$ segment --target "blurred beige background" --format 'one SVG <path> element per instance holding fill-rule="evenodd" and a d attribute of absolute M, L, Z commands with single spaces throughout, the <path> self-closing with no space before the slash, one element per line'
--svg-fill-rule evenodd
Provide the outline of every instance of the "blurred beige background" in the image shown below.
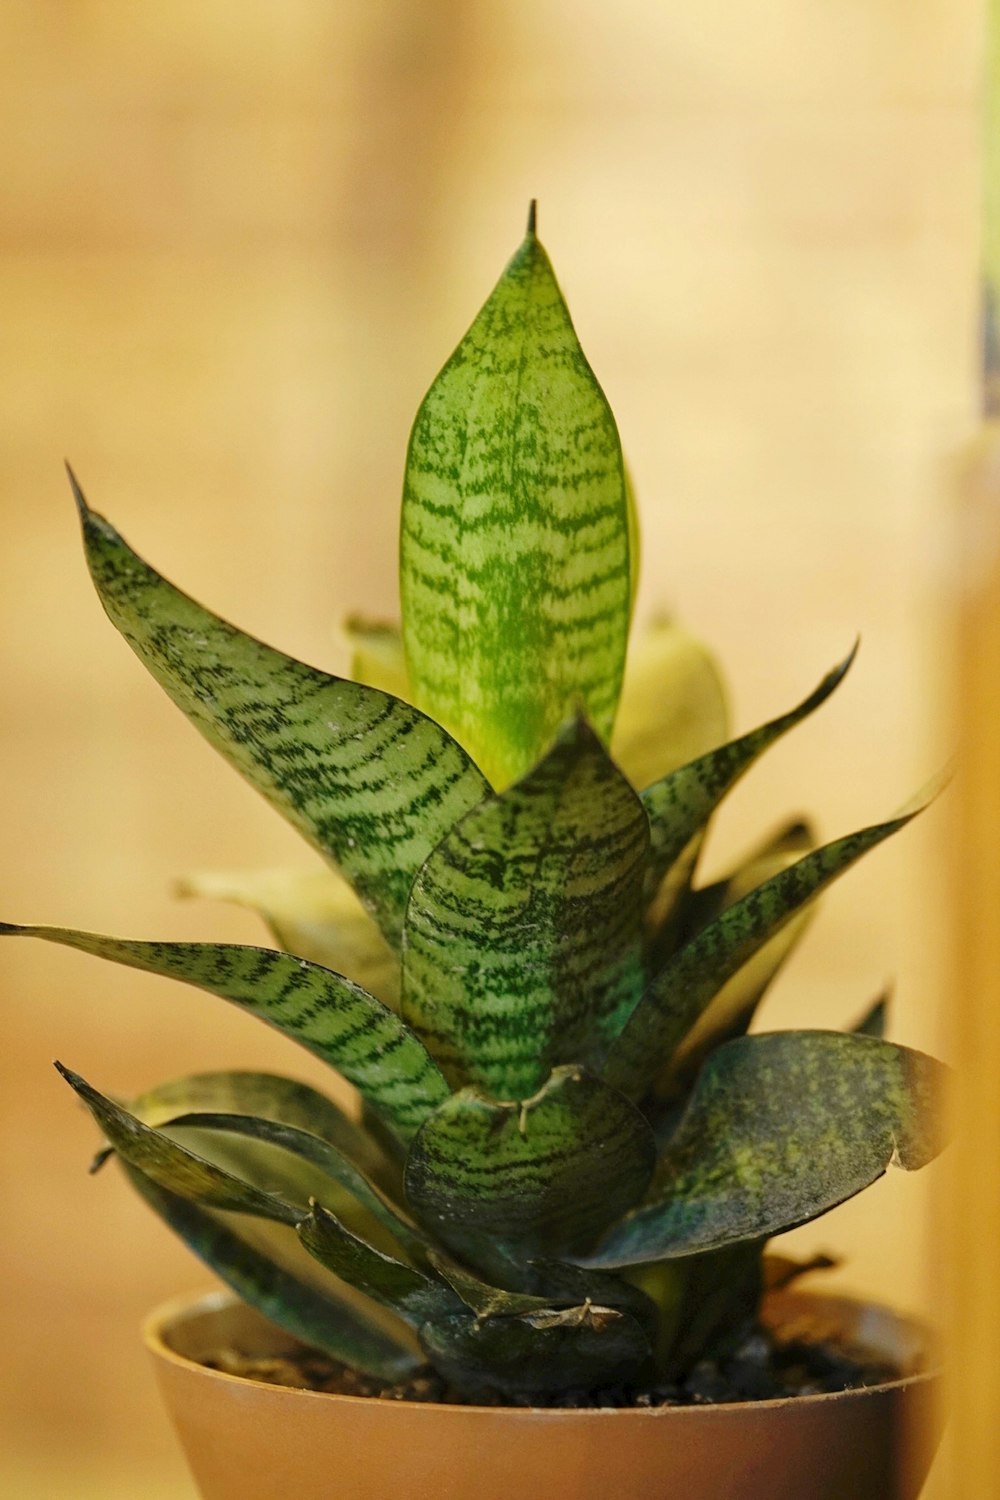
<path fill-rule="evenodd" d="M 0 251 L 3 285 L 0 600 L 0 762 L 5 798 L 0 914 L 136 935 L 257 940 L 250 915 L 175 902 L 169 882 L 183 870 L 309 860 L 288 831 L 187 727 L 107 625 L 85 575 L 61 459 L 70 456 L 90 497 L 166 575 L 247 629 L 315 663 L 341 666 L 334 626 L 347 611 L 394 612 L 396 513 L 407 429 L 417 402 L 519 240 L 531 194 L 585 346 L 618 415 L 645 521 L 642 609 L 673 605 L 723 654 L 741 729 L 790 705 L 862 634 L 863 654 L 844 689 L 747 779 L 716 830 L 716 857 L 800 806 L 814 809 L 829 836 L 893 810 L 948 755 L 946 624 L 952 578 L 947 470 L 974 421 L 978 4 L 971 0 L 617 0 L 514 0 L 335 0 L 131 6 L 122 0 L 7 0 L 0 12 Z M 202 1067 L 268 1064 L 311 1076 L 310 1061 L 209 997 L 42 946 L 8 942 L 0 951 L 4 1005 L 0 1273 L 4 1334 L 0 1488 L 21 1496 L 190 1497 L 191 1491 L 152 1392 L 134 1326 L 150 1303 L 207 1279 L 110 1173 L 85 1176 L 93 1133 L 49 1065 L 56 1055 L 113 1091 Z M 838 887 L 766 1009 L 768 1024 L 843 1024 L 895 976 L 894 1036 L 938 1050 L 949 984 L 942 880 L 947 816 L 937 809 Z M 933 1174 L 894 1175 L 795 1240 L 846 1254 L 845 1283 L 906 1306 L 934 1308 L 941 1287 Z"/>

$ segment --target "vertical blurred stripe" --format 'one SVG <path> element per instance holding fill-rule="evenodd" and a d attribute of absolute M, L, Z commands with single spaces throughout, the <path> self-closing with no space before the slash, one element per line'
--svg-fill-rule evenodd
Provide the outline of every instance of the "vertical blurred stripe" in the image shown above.
<path fill-rule="evenodd" d="M 983 73 L 983 201 L 982 244 L 983 304 L 982 429 L 968 456 L 961 476 L 957 530 L 955 672 L 961 769 L 957 784 L 953 872 L 955 968 L 951 1022 L 957 1071 L 956 1138 L 946 1193 L 951 1294 L 949 1429 L 946 1447 L 949 1500 L 1000 1495 L 1000 1039 L 1000 336 L 1000 0 L 988 0 Z"/>

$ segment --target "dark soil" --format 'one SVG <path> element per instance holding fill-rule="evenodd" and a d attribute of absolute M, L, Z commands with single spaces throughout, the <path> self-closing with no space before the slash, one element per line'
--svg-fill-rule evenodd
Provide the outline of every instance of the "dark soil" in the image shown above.
<path fill-rule="evenodd" d="M 899 1378 L 902 1371 L 859 1350 L 810 1339 L 807 1335 L 781 1336 L 760 1326 L 728 1358 L 701 1360 L 683 1378 L 644 1388 L 622 1386 L 588 1392 L 568 1392 L 544 1402 L 550 1408 L 619 1408 L 706 1405 L 831 1392 L 876 1385 Z M 538 1400 L 514 1400 L 478 1395 L 474 1401 L 452 1387 L 428 1365 L 395 1385 L 385 1385 L 308 1348 L 300 1347 L 279 1355 L 259 1355 L 230 1347 L 203 1362 L 210 1368 L 262 1382 L 329 1393 L 403 1401 L 485 1405 L 539 1406 Z"/>

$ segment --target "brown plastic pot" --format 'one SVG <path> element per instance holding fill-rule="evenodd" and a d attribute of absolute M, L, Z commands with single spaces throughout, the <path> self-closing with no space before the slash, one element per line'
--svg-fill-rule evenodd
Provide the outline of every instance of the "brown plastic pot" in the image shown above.
<path fill-rule="evenodd" d="M 294 1342 L 225 1292 L 174 1301 L 153 1313 L 144 1330 L 167 1405 L 204 1500 L 485 1500 L 610 1500 L 870 1500 L 917 1500 L 937 1441 L 935 1377 L 919 1373 L 871 1389 L 751 1403 L 633 1410 L 538 1410 L 425 1404 L 339 1396 L 261 1384 L 204 1368 L 198 1360 L 227 1345 L 277 1354 Z M 917 1325 L 883 1309 L 843 1299 L 788 1294 L 771 1304 L 770 1317 L 779 1322 L 803 1312 L 822 1316 L 829 1328 L 908 1369 L 926 1353 L 926 1336 Z"/>

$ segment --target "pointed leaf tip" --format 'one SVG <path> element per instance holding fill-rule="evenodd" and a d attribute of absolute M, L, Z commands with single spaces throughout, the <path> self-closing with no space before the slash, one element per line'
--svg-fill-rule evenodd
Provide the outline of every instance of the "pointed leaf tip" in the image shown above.
<path fill-rule="evenodd" d="M 68 460 L 64 460 L 65 467 L 80 517 L 85 523 L 90 515 L 90 508 L 74 471 Z"/>
<path fill-rule="evenodd" d="M 531 198 L 529 205 L 526 233 L 528 237 L 535 237 L 537 232 L 537 199 Z"/>

